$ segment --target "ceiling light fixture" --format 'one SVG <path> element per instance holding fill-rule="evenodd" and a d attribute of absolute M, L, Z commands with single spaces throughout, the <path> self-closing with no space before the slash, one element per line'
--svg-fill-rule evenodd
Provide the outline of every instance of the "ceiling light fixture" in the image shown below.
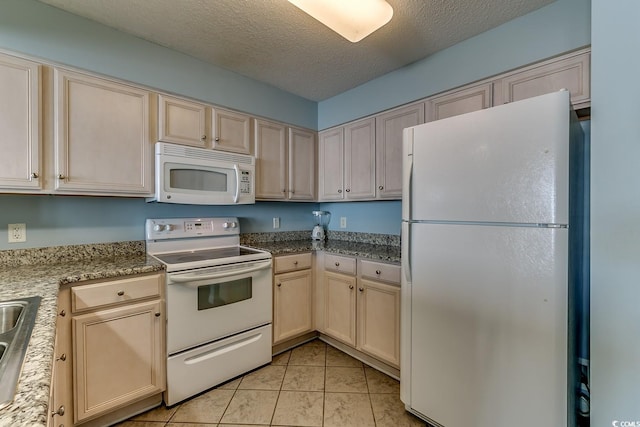
<path fill-rule="evenodd" d="M 390 21 L 393 15 L 393 8 L 384 0 L 288 0 L 288 1 L 348 40 L 354 43 L 360 41 Z"/>

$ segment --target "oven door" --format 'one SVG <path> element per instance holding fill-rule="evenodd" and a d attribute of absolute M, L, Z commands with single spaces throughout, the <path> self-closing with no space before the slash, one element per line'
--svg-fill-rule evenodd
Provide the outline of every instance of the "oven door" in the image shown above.
<path fill-rule="evenodd" d="M 167 274 L 167 349 L 169 355 L 253 328 L 272 323 L 272 292 L 271 259 L 252 262 L 247 262 Z"/>

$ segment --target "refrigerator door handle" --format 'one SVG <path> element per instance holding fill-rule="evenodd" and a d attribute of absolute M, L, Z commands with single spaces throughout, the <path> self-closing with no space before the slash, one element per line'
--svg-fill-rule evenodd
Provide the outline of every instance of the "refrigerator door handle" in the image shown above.
<path fill-rule="evenodd" d="M 402 221 L 401 236 L 401 262 L 404 278 L 404 283 L 408 284 L 411 283 L 411 275 L 410 238 L 410 222 Z"/>
<path fill-rule="evenodd" d="M 411 204 L 412 186 L 413 164 L 413 129 L 408 128 L 403 131 L 403 165 L 402 188 L 402 220 L 411 220 Z"/>

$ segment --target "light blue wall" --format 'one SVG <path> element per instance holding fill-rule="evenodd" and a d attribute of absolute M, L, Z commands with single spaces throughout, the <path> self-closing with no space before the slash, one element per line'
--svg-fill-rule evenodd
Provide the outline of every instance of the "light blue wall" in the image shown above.
<path fill-rule="evenodd" d="M 638 27 L 640 16 L 640 3 L 636 0 L 592 0 L 592 131 L 591 256 L 591 371 L 592 427 L 611 426 L 616 421 L 640 422 L 640 159 L 640 107 L 637 101 L 640 94 L 638 79 L 640 75 L 640 37 Z"/>
<path fill-rule="evenodd" d="M 317 103 L 203 62 L 194 58 L 126 34 L 89 20 L 65 12 L 34 0 L 0 0 L 0 47 L 5 49 L 96 72 L 212 103 L 280 121 L 313 129 L 317 129 Z"/>
<path fill-rule="evenodd" d="M 409 66 L 388 74 L 319 103 L 318 108 L 318 129 L 324 129 L 437 93 L 492 76 L 521 66 L 588 45 L 590 41 L 590 0 L 557 0 L 552 4 L 441 51 Z"/>
<path fill-rule="evenodd" d="M 147 203 L 142 199 L 132 198 L 88 197 L 32 195 L 0 195 L 0 250 L 75 244 L 137 240 L 144 240 L 144 222 L 148 218 L 224 216 L 236 216 L 240 218 L 241 232 L 291 231 L 310 230 L 314 225 L 311 211 L 319 208 L 317 203 L 293 203 L 259 202 L 255 205 L 229 206 L 206 206 Z M 27 223 L 27 242 L 7 244 L 7 226 L 11 223 Z M 280 217 L 280 230 L 273 230 L 272 224 L 272 217 Z"/>
<path fill-rule="evenodd" d="M 401 201 L 372 201 L 369 202 L 327 203 L 320 203 L 320 209 L 331 212 L 331 219 L 328 230 L 376 233 L 400 235 L 401 225 Z M 340 217 L 347 217 L 347 228 L 340 228 Z"/>

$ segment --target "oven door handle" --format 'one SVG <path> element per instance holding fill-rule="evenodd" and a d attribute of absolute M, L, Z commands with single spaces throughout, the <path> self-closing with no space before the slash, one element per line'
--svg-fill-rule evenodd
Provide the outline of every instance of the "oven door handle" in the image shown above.
<path fill-rule="evenodd" d="M 208 274 L 182 274 L 178 276 L 170 276 L 169 278 L 170 282 L 177 283 L 187 286 L 191 285 L 187 282 L 192 282 L 222 278 L 244 274 L 264 269 L 271 267 L 271 260 L 267 262 L 261 263 L 253 267 L 242 269 L 221 272 Z M 195 284 L 193 287 L 197 287 Z"/>

